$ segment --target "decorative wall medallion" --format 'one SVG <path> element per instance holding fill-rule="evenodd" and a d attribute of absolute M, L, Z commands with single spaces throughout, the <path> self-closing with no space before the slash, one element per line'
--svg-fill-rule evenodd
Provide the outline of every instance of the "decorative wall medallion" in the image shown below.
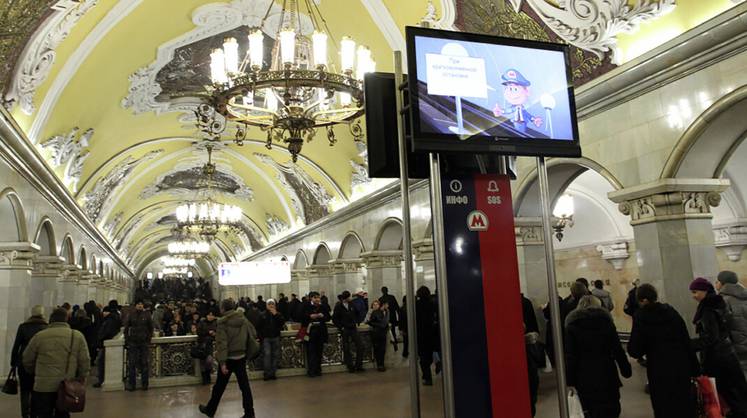
<path fill-rule="evenodd" d="M 85 161 L 90 155 L 86 149 L 89 145 L 94 132 L 93 128 L 89 128 L 78 137 L 79 127 L 74 127 L 68 134 L 58 135 L 52 137 L 40 144 L 42 148 L 50 151 L 52 160 L 50 162 L 54 168 L 63 168 L 63 182 L 73 193 L 77 192 L 77 188 Z"/>
<path fill-rule="evenodd" d="M 138 70 L 129 77 L 130 85 L 128 94 L 121 103 L 124 108 L 130 108 L 136 113 L 151 111 L 158 113 L 172 111 L 190 111 L 201 101 L 194 93 L 204 91 L 202 81 L 209 81 L 209 54 L 205 52 L 222 44 L 224 35 L 242 27 L 257 27 L 261 22 L 272 0 L 234 0 L 229 3 L 212 3 L 199 7 L 191 16 L 196 28 L 158 47 L 156 61 Z M 279 25 L 281 6 L 275 2 L 262 30 L 269 36 L 275 34 Z M 178 100 L 171 93 L 180 91 L 183 83 L 191 89 L 186 97 L 182 95 Z M 308 32 L 312 26 L 308 16 L 302 14 L 300 18 L 302 27 Z M 236 39 L 247 38 L 243 36 Z"/>
<path fill-rule="evenodd" d="M 105 206 L 112 204 L 108 199 L 116 189 L 126 182 L 126 180 L 139 165 L 152 160 L 164 152 L 163 148 L 149 152 L 139 158 L 129 156 L 119 163 L 107 174 L 103 177 L 98 179 L 92 188 L 83 196 L 82 201 L 83 210 L 92 221 L 97 224 L 100 215 Z"/>
<path fill-rule="evenodd" d="M 33 37 L 26 46 L 22 55 L 16 64 L 15 74 L 5 97 L 6 103 L 11 106 L 17 103 L 25 114 L 30 115 L 35 111 L 33 99 L 37 89 L 47 78 L 56 59 L 56 49 L 68 36 L 73 28 L 82 17 L 97 4 L 98 0 L 63 0 L 58 2 L 52 7 L 55 11 L 35 33 Z"/>
<path fill-rule="evenodd" d="M 615 270 L 622 270 L 625 262 L 629 257 L 628 246 L 628 242 L 616 242 L 618 243 L 603 244 L 596 247 L 602 258 L 610 262 Z"/>
<path fill-rule="evenodd" d="M 728 259 L 733 262 L 737 262 L 741 260 L 743 251 L 747 246 L 747 225 L 744 221 L 731 224 L 714 227 L 715 246 L 723 250 L 726 254 Z"/>

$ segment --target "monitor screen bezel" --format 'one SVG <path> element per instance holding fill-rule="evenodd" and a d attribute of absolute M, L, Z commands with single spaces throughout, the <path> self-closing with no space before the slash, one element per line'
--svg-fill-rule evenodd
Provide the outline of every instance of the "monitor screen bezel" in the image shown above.
<path fill-rule="evenodd" d="M 569 46 L 564 44 L 525 40 L 464 32 L 459 32 L 408 26 L 406 30 L 406 42 L 408 65 L 408 80 L 410 103 L 412 152 L 445 152 L 498 153 L 507 155 L 528 156 L 566 157 L 576 158 L 581 156 L 575 100 L 570 63 L 570 53 Z M 563 52 L 565 59 L 565 67 L 569 98 L 569 106 L 571 114 L 572 140 L 554 139 L 531 139 L 520 137 L 500 137 L 475 135 L 464 141 L 454 134 L 423 132 L 421 128 L 420 101 L 418 86 L 415 37 L 424 37 L 498 45 L 502 45 Z"/>

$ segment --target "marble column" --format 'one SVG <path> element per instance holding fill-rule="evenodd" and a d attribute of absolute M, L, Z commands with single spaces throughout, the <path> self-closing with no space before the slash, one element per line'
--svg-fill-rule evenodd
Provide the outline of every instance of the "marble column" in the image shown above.
<path fill-rule="evenodd" d="M 433 243 L 432 239 L 427 239 L 425 240 L 413 242 L 414 270 L 416 289 L 423 285 L 428 287 L 432 292 L 436 290 L 436 279 Z"/>
<path fill-rule="evenodd" d="M 310 289 L 310 285 L 307 273 L 305 269 L 301 269 L 297 270 L 292 270 L 291 275 L 292 280 L 291 283 L 291 287 L 292 293 L 295 293 L 298 297 L 300 299 L 305 295 L 309 293 Z"/>
<path fill-rule="evenodd" d="M 346 290 L 354 293 L 359 288 L 365 288 L 365 275 L 363 271 L 363 261 L 360 257 L 355 259 L 339 259 L 329 260 L 332 267 L 332 280 L 331 295 L 337 295 Z"/>
<path fill-rule="evenodd" d="M 547 272 L 542 224 L 540 218 L 530 218 L 520 217 L 514 219 L 517 252 L 520 277 L 520 287 L 523 294 L 534 302 L 535 306 L 541 306 L 548 302 Z"/>
<path fill-rule="evenodd" d="M 32 267 L 33 259 L 40 249 L 38 245 L 27 242 L 0 242 L 0 360 L 0 376 L 6 376 L 8 372 L 10 353 L 16 333 L 17 327 L 30 315 L 30 306 Z"/>
<path fill-rule="evenodd" d="M 68 265 L 70 264 L 64 266 L 64 274 L 58 282 L 57 289 L 57 301 L 55 306 L 59 306 L 66 302 L 75 305 L 76 301 L 78 285 L 78 281 L 83 273 L 80 267 L 76 265 Z"/>
<path fill-rule="evenodd" d="M 361 254 L 365 264 L 367 273 L 366 282 L 366 289 L 369 293 L 369 297 L 373 295 L 379 296 L 381 287 L 386 286 L 389 288 L 389 293 L 400 299 L 404 293 L 405 286 L 402 271 L 402 252 L 397 250 L 395 251 L 374 251 Z"/>
<path fill-rule="evenodd" d="M 636 251 L 641 281 L 655 285 L 660 293 L 660 298 L 676 308 L 689 325 L 697 307 L 688 289 L 688 284 L 696 277 L 704 277 L 713 281 L 718 273 L 711 207 L 719 205 L 721 198 L 720 193 L 730 186 L 728 180 L 714 179 L 664 179 L 653 183 L 616 191 L 609 194 L 610 199 L 618 204 L 622 213 L 630 216 L 636 244 Z"/>
<path fill-rule="evenodd" d="M 310 291 L 316 291 L 325 294 L 331 301 L 336 300 L 336 294 L 334 294 L 333 289 L 332 266 L 329 264 L 320 264 L 318 265 L 311 265 L 306 268 L 306 270 L 309 283 Z"/>
<path fill-rule="evenodd" d="M 34 259 L 31 282 L 30 306 L 39 305 L 44 306 L 46 313 L 50 313 L 58 304 L 58 283 L 62 278 L 64 274 L 64 258 L 56 256 L 38 256 Z"/>

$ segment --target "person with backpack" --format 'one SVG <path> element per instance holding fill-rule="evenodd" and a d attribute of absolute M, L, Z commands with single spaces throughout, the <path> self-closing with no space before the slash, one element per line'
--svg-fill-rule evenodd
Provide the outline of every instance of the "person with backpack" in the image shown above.
<path fill-rule="evenodd" d="M 217 328 L 215 341 L 216 349 L 216 358 L 220 365 L 216 382 L 212 389 L 210 400 L 206 405 L 200 404 L 198 408 L 200 412 L 212 418 L 215 414 L 232 373 L 236 375 L 237 381 L 242 394 L 242 403 L 244 411 L 243 418 L 254 418 L 253 398 L 248 378 L 246 366 L 248 360 L 252 360 L 259 353 L 259 345 L 256 339 L 257 335 L 254 327 L 244 316 L 241 312 L 237 311 L 235 302 L 229 298 L 221 302 L 222 317 L 217 321 Z"/>
<path fill-rule="evenodd" d="M 747 377 L 747 290 L 739 282 L 736 273 L 729 271 L 722 271 L 718 275 L 715 285 L 716 289 L 723 298 L 729 307 L 732 314 L 729 326 L 732 342 L 743 372 Z"/>

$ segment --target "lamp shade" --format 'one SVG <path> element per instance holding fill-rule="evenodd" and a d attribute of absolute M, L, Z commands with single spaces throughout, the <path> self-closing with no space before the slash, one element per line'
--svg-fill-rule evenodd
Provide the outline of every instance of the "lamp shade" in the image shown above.
<path fill-rule="evenodd" d="M 261 68 L 263 63 L 264 53 L 263 43 L 264 37 L 263 33 L 259 29 L 249 34 L 248 38 L 249 40 L 249 49 L 250 63 L 252 67 L 257 68 Z"/>
<path fill-rule="evenodd" d="M 565 194 L 560 196 L 557 201 L 553 210 L 553 216 L 560 218 L 568 218 L 574 216 L 574 201 L 573 197 L 569 194 Z"/>
<path fill-rule="evenodd" d="M 295 42 L 296 32 L 292 29 L 285 29 L 279 32 L 281 52 L 281 58 L 283 64 L 292 64 L 295 59 Z"/>
<path fill-rule="evenodd" d="M 354 68 L 356 50 L 355 52 L 355 41 L 348 37 L 343 37 L 340 43 L 341 61 L 341 66 L 343 71 L 348 72 L 352 72 Z"/>
<path fill-rule="evenodd" d="M 211 78 L 214 83 L 225 83 L 228 81 L 226 72 L 225 63 L 225 55 L 223 49 L 214 49 L 210 56 L 211 56 L 211 62 L 210 66 L 211 70 Z"/>
<path fill-rule="evenodd" d="M 225 66 L 225 71 L 230 74 L 238 72 L 238 64 L 239 60 L 238 55 L 238 43 L 235 38 L 226 38 L 223 45 L 224 56 Z"/>
<path fill-rule="evenodd" d="M 318 67 L 322 67 L 327 66 L 327 35 L 323 32 L 314 32 L 312 36 L 313 51 L 313 55 L 314 65 Z"/>

